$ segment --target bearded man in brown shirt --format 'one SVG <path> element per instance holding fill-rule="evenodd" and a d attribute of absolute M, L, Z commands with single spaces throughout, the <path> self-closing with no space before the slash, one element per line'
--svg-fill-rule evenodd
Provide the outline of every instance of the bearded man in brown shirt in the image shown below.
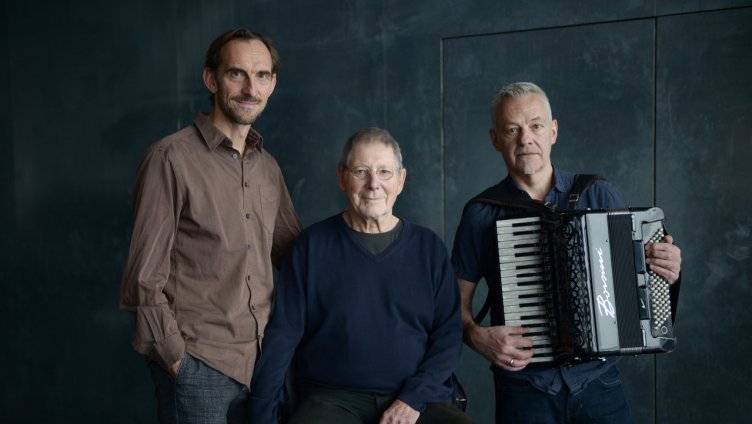
<path fill-rule="evenodd" d="M 121 308 L 135 314 L 134 348 L 147 357 L 156 390 L 160 423 L 231 423 L 247 421 L 246 402 L 250 380 L 268 319 L 273 285 L 273 266 L 279 266 L 301 228 L 278 164 L 262 146 L 262 136 L 250 126 L 263 110 L 275 87 L 279 56 L 267 37 L 241 28 L 221 34 L 207 50 L 203 79 L 211 94 L 213 109 L 208 115 L 199 113 L 191 125 L 151 145 L 139 167 L 134 196 L 134 222 L 130 250 L 121 285 Z"/>

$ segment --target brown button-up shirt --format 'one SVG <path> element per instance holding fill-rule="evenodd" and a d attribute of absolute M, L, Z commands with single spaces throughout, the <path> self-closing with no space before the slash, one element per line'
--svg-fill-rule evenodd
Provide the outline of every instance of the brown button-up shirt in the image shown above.
<path fill-rule="evenodd" d="M 130 250 L 121 285 L 121 308 L 134 312 L 136 317 L 133 344 L 135 349 L 167 368 L 188 353 L 215 369 L 245 385 L 249 384 L 263 332 L 268 320 L 273 286 L 272 264 L 279 266 L 301 228 L 278 165 L 272 156 L 262 148 L 262 137 L 251 128 L 244 155 L 233 149 L 229 140 L 203 114 L 199 114 L 192 125 L 153 144 L 139 167 L 134 196 L 134 222 Z"/>

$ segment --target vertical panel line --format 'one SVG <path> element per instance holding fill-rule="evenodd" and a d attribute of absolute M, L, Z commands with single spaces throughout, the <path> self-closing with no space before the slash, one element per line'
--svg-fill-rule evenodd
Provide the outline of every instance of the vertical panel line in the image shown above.
<path fill-rule="evenodd" d="M 387 38 L 387 33 L 385 27 L 385 23 L 387 15 L 387 7 L 386 2 L 382 2 L 382 18 L 379 23 L 381 34 L 382 76 L 383 98 L 383 111 L 382 109 L 383 116 L 384 128 L 389 128 L 388 115 L 388 98 L 389 100 L 388 89 L 389 85 L 388 78 Z"/>
<path fill-rule="evenodd" d="M 657 206 L 657 181 L 658 159 L 657 136 L 657 103 L 658 75 L 657 71 L 658 67 L 658 17 L 654 18 L 654 37 L 653 60 L 653 93 L 653 204 Z M 655 354 L 652 355 L 653 377 L 653 384 L 652 388 L 653 402 L 653 424 L 657 423 L 658 409 L 658 387 L 657 358 Z"/>
<path fill-rule="evenodd" d="M 445 166 L 445 118 L 444 65 L 444 40 L 440 38 L 439 44 L 440 68 L 439 66 L 440 78 L 439 90 L 440 102 L 440 175 L 440 194 L 441 214 L 440 221 L 442 222 L 441 235 L 442 239 L 446 241 L 446 219 L 447 211 L 445 187 L 445 177 L 446 173 Z"/>
<path fill-rule="evenodd" d="M 657 177 L 658 163 L 657 132 L 657 94 L 658 84 L 657 80 L 658 56 L 658 19 L 654 17 L 654 38 L 653 61 L 653 140 L 653 204 L 657 205 Z"/>

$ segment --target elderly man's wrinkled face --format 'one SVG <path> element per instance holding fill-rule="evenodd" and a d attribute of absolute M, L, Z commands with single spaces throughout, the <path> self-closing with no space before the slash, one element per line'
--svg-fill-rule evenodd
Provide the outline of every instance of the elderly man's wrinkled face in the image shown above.
<path fill-rule="evenodd" d="M 398 164 L 393 150 L 390 146 L 377 141 L 354 145 L 347 168 L 340 167 L 338 172 L 340 189 L 348 195 L 348 210 L 358 215 L 361 219 L 378 221 L 383 218 L 392 216 L 392 209 L 397 197 L 403 189 L 406 176 L 406 169 L 398 169 Z"/>

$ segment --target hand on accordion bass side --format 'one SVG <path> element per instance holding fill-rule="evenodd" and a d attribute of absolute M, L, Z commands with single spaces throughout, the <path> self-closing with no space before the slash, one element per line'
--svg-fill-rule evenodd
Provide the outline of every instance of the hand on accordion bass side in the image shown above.
<path fill-rule="evenodd" d="M 648 243 L 645 245 L 646 263 L 649 265 L 651 270 L 655 272 L 667 280 L 669 284 L 675 283 L 679 278 L 681 267 L 681 251 L 677 246 L 673 244 L 673 237 L 667 234 L 660 243 Z"/>

